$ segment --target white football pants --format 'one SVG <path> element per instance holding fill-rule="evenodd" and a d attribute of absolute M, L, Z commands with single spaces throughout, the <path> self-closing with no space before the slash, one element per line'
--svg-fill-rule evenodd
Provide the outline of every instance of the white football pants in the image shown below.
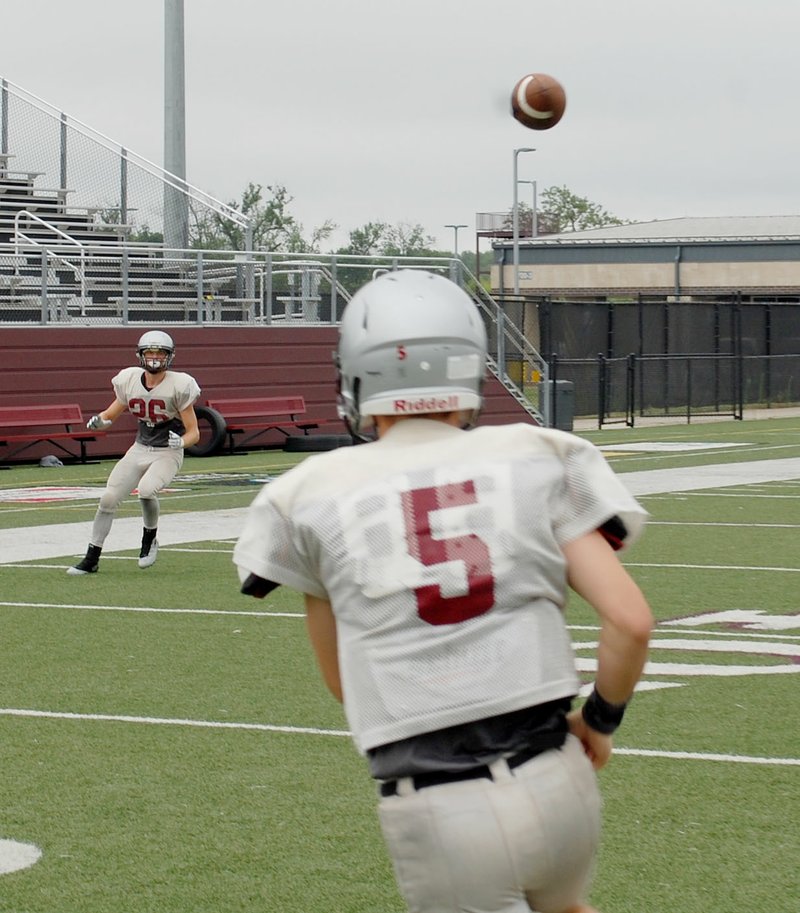
<path fill-rule="evenodd" d="M 394 866 L 398 885 L 412 913 L 549 913 L 562 913 L 585 900 L 592 874 L 601 825 L 601 800 L 594 771 L 578 740 L 570 734 L 561 750 L 549 750 L 511 771 L 503 760 L 490 765 L 495 780 L 484 778 L 437 785 L 415 791 L 407 777 L 398 782 L 398 795 L 382 798 L 378 806 L 381 826 Z"/>

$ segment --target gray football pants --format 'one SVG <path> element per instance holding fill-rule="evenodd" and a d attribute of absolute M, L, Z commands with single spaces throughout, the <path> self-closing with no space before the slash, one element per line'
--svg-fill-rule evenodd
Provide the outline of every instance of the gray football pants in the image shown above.
<path fill-rule="evenodd" d="M 119 504 L 137 488 L 143 516 L 144 526 L 151 529 L 158 527 L 159 505 L 157 493 L 171 483 L 183 463 L 183 450 L 166 447 L 149 447 L 135 442 L 113 468 L 108 478 L 105 489 L 101 496 L 93 525 L 90 543 L 101 548 L 111 528 Z"/>
<path fill-rule="evenodd" d="M 561 913 L 586 900 L 599 839 L 601 816 L 601 800 L 594 771 L 578 740 L 570 735 L 562 749 L 547 751 L 511 771 L 503 760 L 491 765 L 494 780 L 484 778 L 444 784 L 415 791 L 408 777 L 399 781 L 397 795 L 380 799 L 379 815 L 384 837 L 393 862 L 398 885 L 411 913 L 525 913 Z"/>

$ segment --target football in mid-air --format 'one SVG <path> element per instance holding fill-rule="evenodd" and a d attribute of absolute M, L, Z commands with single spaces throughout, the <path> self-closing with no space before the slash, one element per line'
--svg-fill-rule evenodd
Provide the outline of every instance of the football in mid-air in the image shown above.
<path fill-rule="evenodd" d="M 531 73 L 521 78 L 514 87 L 511 99 L 511 108 L 514 118 L 526 127 L 536 130 L 544 130 L 555 126 L 563 116 L 566 106 L 566 94 L 560 82 L 553 77 L 543 73 Z"/>

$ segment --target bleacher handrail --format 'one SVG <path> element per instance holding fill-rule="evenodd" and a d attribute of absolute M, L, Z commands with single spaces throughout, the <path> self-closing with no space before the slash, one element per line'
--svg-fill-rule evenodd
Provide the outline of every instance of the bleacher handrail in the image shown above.
<path fill-rule="evenodd" d="M 128 149 L 116 141 L 78 119 L 70 115 L 68 119 L 69 126 L 81 135 L 115 155 L 135 164 L 138 168 L 183 194 L 215 212 L 222 217 L 236 223 L 240 228 L 247 230 L 250 224 L 240 211 L 214 197 L 182 178 L 175 175 L 141 155 Z M 60 124 L 65 116 L 53 105 L 31 92 L 6 79 L 2 79 L 2 89 Z"/>
<path fill-rule="evenodd" d="M 20 249 L 19 240 L 22 239 L 35 248 L 42 249 L 48 258 L 57 260 L 73 272 L 80 282 L 82 308 L 86 298 L 85 250 L 84 246 L 79 240 L 72 237 L 40 217 L 26 210 L 21 210 L 15 215 L 14 224 L 14 238 L 15 274 L 18 274 L 20 258 Z M 79 249 L 80 266 L 78 268 L 67 259 L 58 255 L 47 247 L 28 235 L 19 228 L 19 222 L 23 215 L 41 224 L 63 238 L 69 243 L 76 245 Z"/>

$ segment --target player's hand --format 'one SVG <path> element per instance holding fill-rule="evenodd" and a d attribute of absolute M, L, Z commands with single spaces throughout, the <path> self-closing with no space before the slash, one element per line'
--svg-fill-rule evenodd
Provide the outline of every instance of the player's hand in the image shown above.
<path fill-rule="evenodd" d="M 170 430 L 168 436 L 168 446 L 173 449 L 179 450 L 184 448 L 184 444 L 183 438 L 178 434 Z"/>
<path fill-rule="evenodd" d="M 568 713 L 567 720 L 570 732 L 578 738 L 581 742 L 585 753 L 591 762 L 595 770 L 599 770 L 603 768 L 610 758 L 613 745 L 612 736 L 601 733 L 588 726 L 583 717 L 581 707 Z"/>
<path fill-rule="evenodd" d="M 103 418 L 99 415 L 93 415 L 88 421 L 86 426 L 88 430 L 104 430 L 112 425 L 112 421 Z"/>

